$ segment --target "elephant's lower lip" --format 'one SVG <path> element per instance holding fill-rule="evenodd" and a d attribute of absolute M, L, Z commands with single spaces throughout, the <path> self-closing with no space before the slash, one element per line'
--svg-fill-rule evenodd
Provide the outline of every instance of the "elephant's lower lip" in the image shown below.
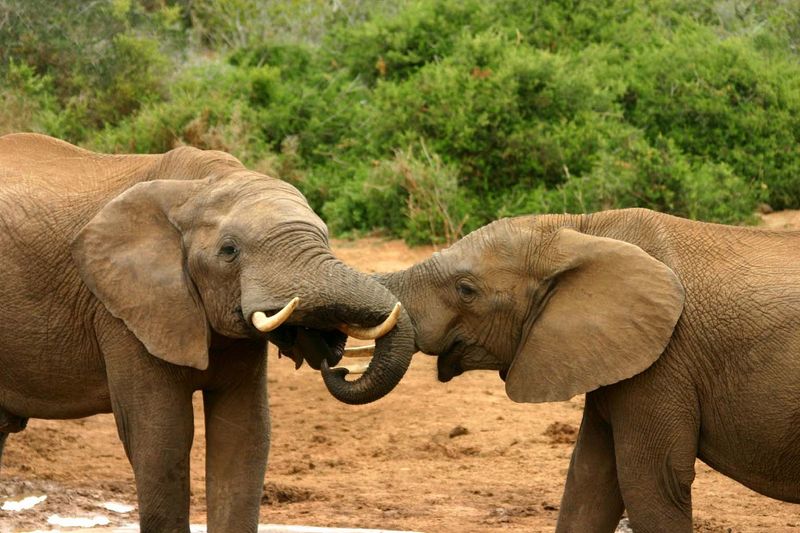
<path fill-rule="evenodd" d="M 463 373 L 463 369 L 459 362 L 460 357 L 457 353 L 452 355 L 440 356 L 437 361 L 438 378 L 440 382 L 449 382 L 454 377 Z"/>

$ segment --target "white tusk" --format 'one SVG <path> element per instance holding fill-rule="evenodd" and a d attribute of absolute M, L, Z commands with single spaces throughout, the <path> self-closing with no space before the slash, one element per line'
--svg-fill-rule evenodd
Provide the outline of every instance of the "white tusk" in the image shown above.
<path fill-rule="evenodd" d="M 296 308 L 299 303 L 299 298 L 295 297 L 282 309 L 274 315 L 268 317 L 264 312 L 258 311 L 253 314 L 251 319 L 254 326 L 261 332 L 269 332 L 277 328 L 285 322 Z"/>
<path fill-rule="evenodd" d="M 363 358 L 372 357 L 375 349 L 375 345 L 373 344 L 371 345 L 345 348 L 343 355 L 343 357 L 358 358 Z"/>
<path fill-rule="evenodd" d="M 365 361 L 363 362 L 357 362 L 338 366 L 333 368 L 343 368 L 347 369 L 349 374 L 361 374 L 365 373 L 370 364 L 370 361 Z"/>
<path fill-rule="evenodd" d="M 346 324 L 341 324 L 338 329 L 351 337 L 362 340 L 373 340 L 381 337 L 388 333 L 396 325 L 402 305 L 398 302 L 394 307 L 392 311 L 383 323 L 376 326 L 367 328 L 354 326 Z"/>

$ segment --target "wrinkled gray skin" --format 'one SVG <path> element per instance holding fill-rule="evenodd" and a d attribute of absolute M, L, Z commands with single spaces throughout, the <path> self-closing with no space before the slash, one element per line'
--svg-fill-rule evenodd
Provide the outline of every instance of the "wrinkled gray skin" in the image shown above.
<path fill-rule="evenodd" d="M 341 264 L 329 251 L 326 228 L 299 192 L 286 183 L 247 170 L 231 155 L 182 147 L 163 155 L 111 156 L 95 154 L 51 138 L 30 134 L 0 136 L 0 357 L 0 451 L 8 433 L 21 430 L 27 418 L 71 418 L 112 411 L 136 478 L 142 532 L 189 531 L 189 453 L 193 436 L 192 392 L 202 390 L 206 421 L 208 518 L 210 531 L 255 532 L 269 444 L 269 424 L 266 385 L 266 336 L 253 328 L 250 317 L 256 310 L 272 314 L 297 295 L 301 304 L 286 323 L 268 336 L 299 365 L 304 359 L 317 369 L 323 361 L 336 365 L 347 337 L 334 329 L 340 323 L 369 326 L 382 322 L 397 301 L 383 286 Z M 377 342 L 379 354 L 369 371 L 349 389 L 354 403 L 373 401 L 391 390 L 409 364 L 413 348 L 413 331 L 404 313 L 395 329 Z"/>
<path fill-rule="evenodd" d="M 407 270 L 377 277 L 403 302 L 416 329 L 416 345 L 426 353 L 439 355 L 438 370 L 442 382 L 470 369 L 499 369 L 510 398 L 521 403 L 562 400 L 587 392 L 583 419 L 568 474 L 557 529 L 561 532 L 613 532 L 625 508 L 635 531 L 690 532 L 692 528 L 691 490 L 696 456 L 722 473 L 767 496 L 799 504 L 800 500 L 800 234 L 700 223 L 635 208 L 580 216 L 538 216 L 501 220 L 472 233 L 448 249 Z"/>

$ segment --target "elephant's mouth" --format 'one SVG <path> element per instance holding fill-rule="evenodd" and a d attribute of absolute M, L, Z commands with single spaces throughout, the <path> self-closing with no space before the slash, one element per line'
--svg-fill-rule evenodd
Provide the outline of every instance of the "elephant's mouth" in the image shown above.
<path fill-rule="evenodd" d="M 437 362 L 438 378 L 440 382 L 449 382 L 454 377 L 462 374 L 464 370 L 461 364 L 461 359 L 464 354 L 463 348 L 459 343 L 455 343 L 447 353 L 439 356 Z"/>
<path fill-rule="evenodd" d="M 439 356 L 437 363 L 438 379 L 442 382 L 447 382 L 469 370 L 498 370 L 502 380 L 505 381 L 510 366 L 501 362 L 497 357 L 490 354 L 481 346 L 468 344 L 461 341 L 456 341 L 447 352 Z"/>
<path fill-rule="evenodd" d="M 336 330 L 322 330 L 309 328 L 302 326 L 284 325 L 267 334 L 269 340 L 279 348 L 279 356 L 287 356 L 294 361 L 296 369 L 300 368 L 304 359 L 314 370 L 320 370 L 322 361 L 326 360 L 331 367 L 336 366 L 342 357 L 347 339 L 346 335 Z"/>
<path fill-rule="evenodd" d="M 313 369 L 320 370 L 324 360 L 330 368 L 337 366 L 344 354 L 348 336 L 363 340 L 375 340 L 385 335 L 395 327 L 401 311 L 401 303 L 396 303 L 387 317 L 377 325 L 371 326 L 353 325 L 346 319 L 341 317 L 335 308 L 308 310 L 297 310 L 299 298 L 295 297 L 283 307 L 269 312 L 257 311 L 251 314 L 248 326 L 254 335 L 266 334 L 269 341 L 278 346 L 280 355 L 286 355 L 294 361 L 297 369 L 305 359 Z M 239 317 L 244 318 L 244 313 L 238 308 Z"/>

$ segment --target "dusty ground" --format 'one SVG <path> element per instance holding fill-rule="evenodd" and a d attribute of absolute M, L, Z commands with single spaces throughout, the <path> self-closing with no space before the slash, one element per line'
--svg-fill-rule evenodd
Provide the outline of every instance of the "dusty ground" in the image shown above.
<path fill-rule="evenodd" d="M 269 377 L 273 438 L 261 514 L 262 522 L 327 526 L 367 527 L 435 532 L 553 531 L 563 483 L 582 409 L 583 398 L 561 403 L 518 405 L 507 399 L 497 372 L 471 372 L 443 385 L 435 380 L 435 359 L 418 354 L 404 380 L 392 394 L 377 403 L 360 407 L 344 406 L 329 397 L 318 374 L 305 367 L 294 372 L 292 362 L 270 353 Z M 28 430 L 9 438 L 0 485 L 0 503 L 9 496 L 47 493 L 50 499 L 32 510 L 12 514 L 0 510 L 0 532 L 50 528 L 45 521 L 53 513 L 71 516 L 113 515 L 96 506 L 99 501 L 135 502 L 134 483 L 110 414 L 74 421 L 31 421 Z M 693 494 L 696 530 L 706 532 L 800 531 L 800 507 L 758 495 L 698 462 Z M 366 271 L 398 269 L 430 255 L 431 249 L 407 249 L 402 243 L 367 240 L 334 243 L 340 257 Z M 193 521 L 204 521 L 204 441 L 200 403 L 196 407 L 196 436 L 193 454 Z M 779 213 L 767 216 L 767 225 L 778 227 L 800 223 L 798 213 Z M 109 516 L 117 524 L 129 522 L 136 516 Z"/>

